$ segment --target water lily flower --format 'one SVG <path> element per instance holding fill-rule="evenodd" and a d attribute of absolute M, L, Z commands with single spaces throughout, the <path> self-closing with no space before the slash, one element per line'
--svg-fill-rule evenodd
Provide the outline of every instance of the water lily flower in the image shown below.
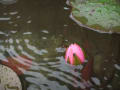
<path fill-rule="evenodd" d="M 65 61 L 68 62 L 73 65 L 78 65 L 84 62 L 85 59 L 84 54 L 81 48 L 80 47 L 80 46 L 75 43 L 73 44 L 72 44 L 67 48 L 65 56 Z"/>

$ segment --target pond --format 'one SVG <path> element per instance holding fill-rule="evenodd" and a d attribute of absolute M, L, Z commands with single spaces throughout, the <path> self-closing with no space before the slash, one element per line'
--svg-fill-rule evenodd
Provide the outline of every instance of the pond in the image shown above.
<path fill-rule="evenodd" d="M 7 4 L 7 0 L 0 0 L 5 2 L 3 3 L 0 2 L 0 64 L 4 65 L 12 69 L 19 77 L 22 84 L 23 90 L 119 90 L 120 80 L 120 35 L 115 33 L 109 34 L 105 33 L 101 33 L 94 31 L 81 27 L 73 21 L 70 17 L 71 7 L 66 4 L 66 0 L 10 0 Z M 76 43 L 80 45 L 83 49 L 85 54 L 85 63 L 77 66 L 66 64 L 64 57 L 66 48 L 72 43 Z M 9 3 L 13 1 L 13 3 Z"/>

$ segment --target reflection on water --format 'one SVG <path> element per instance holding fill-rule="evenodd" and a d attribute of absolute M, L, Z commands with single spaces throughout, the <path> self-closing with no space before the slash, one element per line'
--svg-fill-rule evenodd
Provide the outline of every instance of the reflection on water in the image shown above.
<path fill-rule="evenodd" d="M 17 2 L 17 0 L 0 0 L 1 5 L 2 4 L 7 5 L 13 4 Z"/>
<path fill-rule="evenodd" d="M 25 86 L 23 90 L 82 90 L 96 90 L 100 89 L 105 90 L 116 90 L 120 89 L 118 86 L 120 85 L 120 63 L 119 59 L 120 59 L 119 55 L 120 51 L 120 36 L 116 34 L 100 34 L 96 32 L 85 29 L 80 27 L 72 21 L 69 17 L 70 11 L 70 7 L 66 6 L 65 1 L 57 0 L 52 1 L 48 0 L 43 1 L 39 0 L 34 1 L 32 0 L 20 0 L 16 3 L 11 5 L 5 5 L 1 4 L 0 7 L 0 60 L 1 64 L 7 65 L 7 66 L 12 68 L 20 77 Z M 85 63 L 83 65 L 75 66 L 70 65 L 65 63 L 64 57 L 65 47 L 74 42 L 79 44 L 83 48 L 85 53 L 86 59 Z"/>

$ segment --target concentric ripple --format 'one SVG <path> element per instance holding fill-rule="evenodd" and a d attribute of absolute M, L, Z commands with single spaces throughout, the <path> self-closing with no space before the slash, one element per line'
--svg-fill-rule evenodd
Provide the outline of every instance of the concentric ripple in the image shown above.
<path fill-rule="evenodd" d="M 87 89 L 96 90 L 102 89 L 105 90 L 120 90 L 119 86 L 120 84 L 120 67 L 119 63 L 120 43 L 120 35 L 102 34 L 86 29 L 80 27 L 76 24 L 69 18 L 70 12 L 70 8 L 66 4 L 65 0 L 55 0 L 51 2 L 50 0 L 35 0 L 37 1 L 31 0 L 0 0 L 3 1 L 15 1 L 14 4 L 10 4 L 8 5 L 4 4 L 0 4 L 0 64 L 6 65 L 6 66 L 11 68 L 20 78 L 23 85 L 23 90 L 89 90 Z M 73 66 L 65 63 L 64 57 L 65 51 L 67 46 L 72 43 L 76 43 L 80 45 L 83 49 L 85 53 L 85 57 L 86 59 L 84 64 L 76 66 Z"/>
<path fill-rule="evenodd" d="M 1 34 L 6 38 L 2 38 L 0 41 L 1 41 L 0 52 L 0 57 L 1 63 L 6 65 L 13 69 L 18 75 L 24 75 L 26 81 L 29 83 L 28 90 L 32 90 L 34 88 L 37 90 L 42 89 L 40 90 L 45 90 L 49 89 L 52 90 L 56 90 L 56 88 L 60 90 L 63 89 L 68 90 L 75 87 L 85 88 L 84 84 L 81 81 L 81 77 L 80 72 L 76 72 L 75 69 L 82 69 L 82 66 L 72 68 L 69 64 L 67 65 L 64 60 L 64 56 L 65 48 L 61 47 L 60 46 L 62 42 L 62 38 L 61 36 L 59 37 L 47 35 L 49 32 L 46 30 L 41 30 L 39 34 L 31 32 L 21 32 L 11 33 L 11 31 L 9 32 L 10 34 L 6 37 L 6 36 L 7 34 L 1 31 Z M 47 39 L 44 40 L 42 35 L 40 35 L 40 33 L 44 35 Z M 43 43 L 47 43 L 46 42 L 50 45 L 46 44 L 43 45 Z M 37 39 L 39 36 L 39 40 Z M 58 39 L 59 41 L 56 40 Z"/>

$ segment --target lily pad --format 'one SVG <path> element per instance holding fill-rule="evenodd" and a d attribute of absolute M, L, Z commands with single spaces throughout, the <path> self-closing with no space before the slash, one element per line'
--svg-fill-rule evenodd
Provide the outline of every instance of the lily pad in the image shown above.
<path fill-rule="evenodd" d="M 101 32 L 105 32 L 109 33 L 114 32 L 120 33 L 120 3 L 116 3 L 118 2 L 114 0 L 71 0 L 70 3 L 70 4 L 72 7 L 72 11 L 71 18 L 81 26 L 94 30 Z"/>

